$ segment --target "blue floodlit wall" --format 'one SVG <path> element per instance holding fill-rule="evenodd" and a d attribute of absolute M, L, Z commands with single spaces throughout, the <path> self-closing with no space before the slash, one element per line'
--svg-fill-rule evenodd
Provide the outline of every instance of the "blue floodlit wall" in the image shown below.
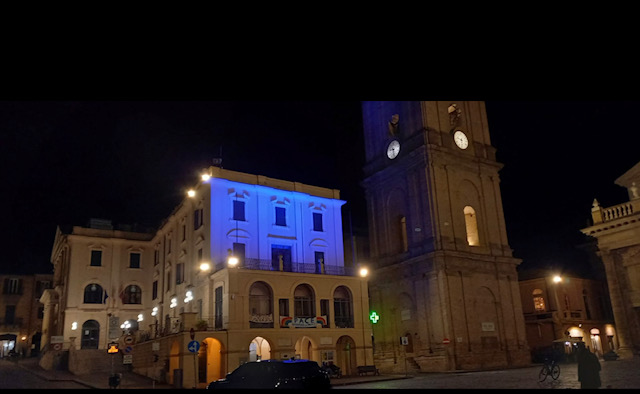
<path fill-rule="evenodd" d="M 272 245 L 291 247 L 291 262 L 313 264 L 315 260 L 315 251 L 324 252 L 325 266 L 333 266 L 344 267 L 344 259 L 341 208 L 346 202 L 342 200 L 316 196 L 304 193 L 279 189 L 261 185 L 248 184 L 219 178 L 212 178 L 208 181 L 211 189 L 210 210 L 211 257 L 214 263 L 226 262 L 229 249 L 233 250 L 234 242 L 245 244 L 245 258 L 272 261 Z M 234 200 L 243 201 L 245 206 L 245 220 L 234 220 L 233 210 Z M 276 225 L 276 207 L 285 208 L 286 226 Z M 322 213 L 322 231 L 314 231 L 313 212 Z"/>

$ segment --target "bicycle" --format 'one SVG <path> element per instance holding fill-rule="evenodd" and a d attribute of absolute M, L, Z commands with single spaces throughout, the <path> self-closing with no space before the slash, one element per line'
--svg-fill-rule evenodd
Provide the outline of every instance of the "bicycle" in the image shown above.
<path fill-rule="evenodd" d="M 557 380 L 560 374 L 560 368 L 554 359 L 550 361 L 546 358 L 544 364 L 542 368 L 539 373 L 539 382 L 546 380 L 547 376 L 551 375 L 553 380 Z"/>

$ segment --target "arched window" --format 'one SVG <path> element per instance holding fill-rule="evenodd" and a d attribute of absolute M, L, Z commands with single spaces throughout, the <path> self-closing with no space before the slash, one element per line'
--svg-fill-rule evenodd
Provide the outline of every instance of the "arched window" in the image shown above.
<path fill-rule="evenodd" d="M 535 289 L 532 294 L 535 312 L 542 312 L 546 311 L 546 308 L 542 290 L 540 289 Z"/>
<path fill-rule="evenodd" d="M 474 209 L 470 206 L 465 206 L 463 210 L 465 218 L 467 241 L 469 246 L 479 246 L 479 239 L 477 221 L 476 213 Z"/>
<path fill-rule="evenodd" d="M 84 292 L 84 304 L 101 304 L 103 301 L 103 289 L 99 284 L 92 283 L 85 287 Z"/>
<path fill-rule="evenodd" d="M 400 226 L 400 230 L 402 246 L 402 251 L 404 252 L 408 251 L 408 247 L 407 228 L 406 218 L 405 216 L 401 216 L 399 226 Z"/>
<path fill-rule="evenodd" d="M 302 284 L 297 286 L 294 292 L 294 317 L 315 317 L 315 301 L 312 289 L 306 284 Z"/>
<path fill-rule="evenodd" d="M 260 281 L 252 284 L 249 294 L 249 304 L 250 326 L 252 328 L 273 328 L 273 307 L 272 292 L 270 287 L 265 283 Z"/>
<path fill-rule="evenodd" d="M 352 300 L 350 291 L 345 286 L 338 286 L 333 294 L 334 304 L 335 326 L 338 328 L 353 328 L 354 326 Z"/>
<path fill-rule="evenodd" d="M 590 308 L 589 306 L 589 302 L 586 290 L 583 290 L 583 299 L 586 317 L 586 319 L 590 320 L 592 319 L 591 314 Z"/>
<path fill-rule="evenodd" d="M 122 300 L 124 304 L 141 304 L 141 290 L 139 286 L 135 285 L 130 285 L 124 290 Z"/>

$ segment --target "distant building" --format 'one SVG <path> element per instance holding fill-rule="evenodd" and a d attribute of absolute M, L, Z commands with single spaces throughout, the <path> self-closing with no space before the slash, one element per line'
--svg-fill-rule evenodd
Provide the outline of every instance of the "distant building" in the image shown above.
<path fill-rule="evenodd" d="M 39 354 L 41 342 L 43 311 L 43 305 L 38 301 L 43 291 L 51 287 L 54 275 L 46 274 L 15 275 L 9 274 L 0 274 L 0 357 L 6 357 L 11 350 L 25 357 L 35 356 Z"/>
<path fill-rule="evenodd" d="M 69 361 L 70 369 L 84 366 L 73 358 L 84 357 L 75 350 L 107 349 L 110 343 L 117 343 L 120 349 L 118 361 L 132 364 L 135 372 L 176 384 L 175 379 L 183 379 L 185 385 L 201 387 L 211 381 L 225 376 L 243 362 L 260 359 L 302 358 L 337 364 L 345 375 L 354 374 L 358 365 L 372 364 L 371 326 L 368 322 L 368 299 L 367 278 L 359 276 L 355 266 L 345 266 L 341 207 L 344 203 L 336 190 L 210 167 L 204 177 L 155 231 L 142 233 L 113 229 L 109 222 L 93 222 L 89 228 L 75 227 L 69 231 L 58 230 L 52 254 L 55 275 L 54 288 L 42 297 L 49 313 L 46 319 L 49 334 L 64 336 L 64 349 L 71 349 Z M 355 252 L 363 249 L 355 243 Z"/>
<path fill-rule="evenodd" d="M 553 348 L 561 350 L 568 356 L 575 356 L 575 343 L 581 341 L 593 351 L 601 356 L 605 353 L 618 348 L 618 343 L 605 282 L 568 276 L 553 275 L 549 272 L 532 271 L 520 276 L 519 284 L 528 343 L 531 349 L 533 361 L 542 362 L 541 357 Z"/>
<path fill-rule="evenodd" d="M 611 301 L 618 337 L 619 347 L 615 350 L 621 358 L 628 358 L 640 353 L 640 189 L 640 162 L 615 180 L 615 184 L 627 188 L 629 201 L 609 207 L 601 207 L 596 198 L 591 209 L 592 225 L 581 230 L 585 234 L 597 240 L 598 255 L 604 264 Z"/>

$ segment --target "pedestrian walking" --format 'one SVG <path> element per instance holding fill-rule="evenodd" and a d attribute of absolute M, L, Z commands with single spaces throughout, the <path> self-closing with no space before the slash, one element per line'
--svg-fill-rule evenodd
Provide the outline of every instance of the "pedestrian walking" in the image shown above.
<path fill-rule="evenodd" d="M 601 385 L 600 372 L 601 366 L 597 356 L 590 351 L 589 347 L 580 347 L 578 355 L 578 379 L 581 383 L 581 389 L 598 389 Z"/>

